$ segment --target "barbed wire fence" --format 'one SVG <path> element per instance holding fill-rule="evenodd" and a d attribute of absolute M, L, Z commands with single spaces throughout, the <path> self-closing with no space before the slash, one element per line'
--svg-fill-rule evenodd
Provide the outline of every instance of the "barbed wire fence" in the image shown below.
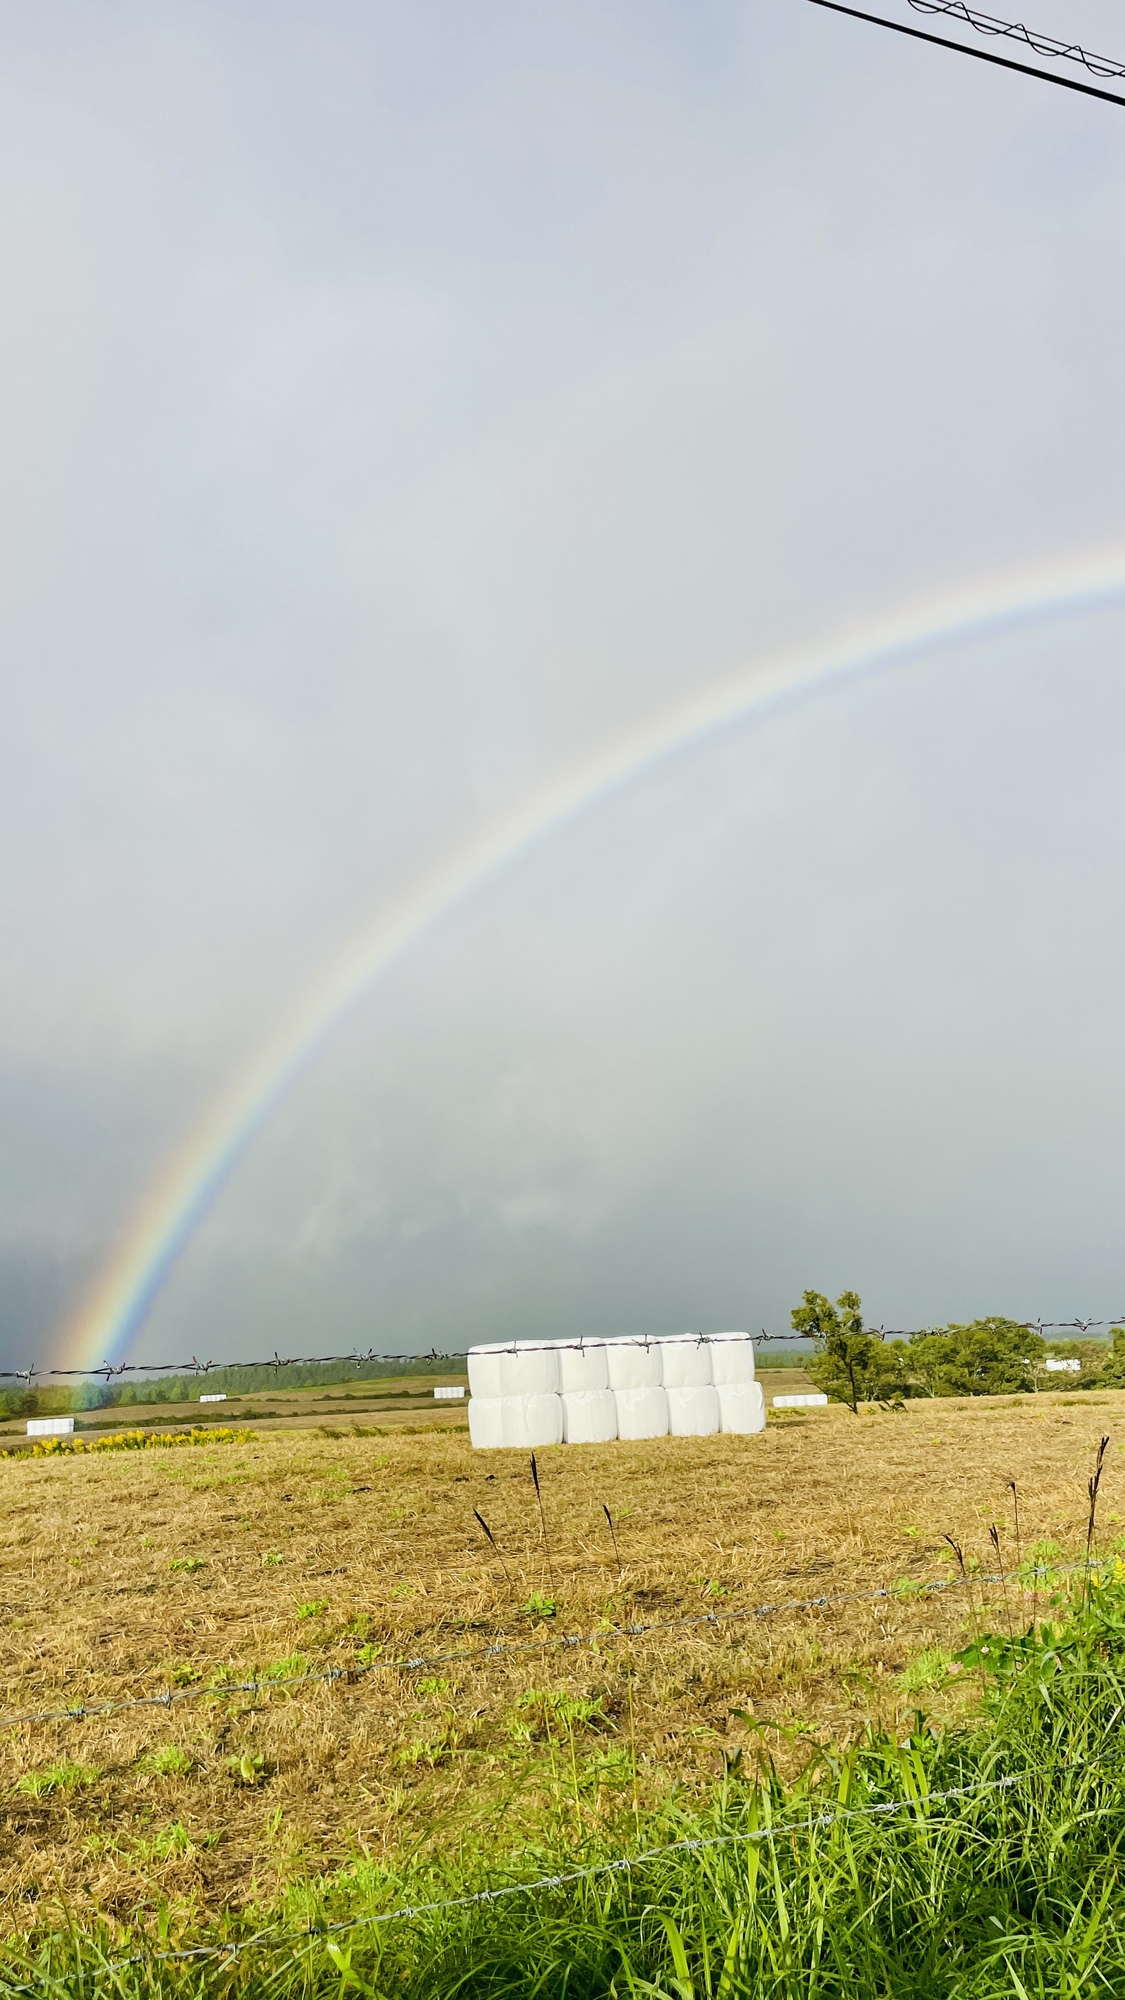
<path fill-rule="evenodd" d="M 38 1380 L 99 1379 L 108 1383 L 125 1377 L 194 1376 L 245 1369 L 280 1371 L 287 1368 L 336 1365 L 352 1367 L 421 1364 L 430 1368 L 445 1363 L 463 1373 L 468 1351 L 441 1352 L 435 1348 L 422 1353 L 392 1353 L 354 1350 L 346 1354 L 271 1356 L 260 1359 L 218 1360 L 194 1356 L 183 1362 L 104 1362 L 81 1368 L 56 1368 L 31 1364 L 22 1368 L 0 1369 L 0 1380 L 21 1381 L 32 1387 Z M 725 1336 L 700 1332 L 694 1335 L 579 1336 L 569 1340 L 516 1341 L 488 1344 L 489 1353 L 522 1353 L 564 1350 L 582 1352 L 592 1348 L 632 1343 L 646 1350 L 671 1337 L 696 1339 L 703 1346 Z M 1054 1332 L 1084 1336 L 1102 1330 L 1125 1329 L 1124 1313 L 1108 1319 L 1079 1318 L 1064 1321 L 1037 1319 L 1010 1322 L 1042 1337 Z M 946 1330 L 935 1326 L 900 1330 L 879 1325 L 864 1330 L 882 1340 L 911 1340 Z M 810 1343 L 797 1333 L 770 1333 L 763 1329 L 751 1337 L 754 1346 L 779 1345 L 794 1350 Z"/>
<path fill-rule="evenodd" d="M 605 1624 L 586 1634 L 559 1633 L 518 1642 L 499 1641 L 488 1645 L 429 1654 L 354 1662 L 285 1676 L 263 1673 L 239 1682 L 219 1678 L 200 1684 L 167 1689 L 152 1694 L 93 1703 L 78 1703 L 0 1717 L 0 1731 L 58 1721 L 79 1722 L 143 1708 L 171 1709 L 186 1702 L 202 1699 L 224 1700 L 239 1694 L 259 1695 L 320 1683 L 356 1685 L 376 1673 L 416 1675 L 444 1665 L 490 1665 L 499 1659 L 601 1646 L 640 1637 L 704 1627 L 714 1628 L 755 1620 L 871 1602 L 912 1602 L 957 1590 L 1017 1584 L 1026 1590 L 1042 1590 L 1052 1579 L 1083 1572 L 1095 1573 L 1107 1565 L 1096 1560 L 1066 1564 L 1025 1564 L 1013 1571 L 988 1574 L 972 1571 L 955 1577 L 925 1580 L 903 1579 L 895 1584 L 866 1591 L 824 1594 L 693 1614 L 682 1618 L 639 1623 Z"/>
<path fill-rule="evenodd" d="M 1121 1752 L 1117 1748 L 1074 1759 L 1062 1759 L 996 1777 L 917 1795 L 809 1814 L 800 1819 L 686 1837 L 662 1846 L 515 1883 L 506 1883 L 452 1897 L 296 1927 L 267 1926 L 245 1939 L 155 1952 L 137 1952 L 109 1963 L 103 1970 L 111 1975 L 138 1965 L 217 1961 L 231 1965 L 252 1950 L 280 1951 L 301 1946 L 312 1946 L 339 1935 L 552 1892 L 599 1878 L 628 1875 L 674 1856 L 686 1856 L 732 1846 L 792 1841 L 797 1835 L 827 1832 L 837 1825 L 873 1820 L 894 1830 L 898 1814 L 908 1813 L 907 1828 L 936 1824 L 942 1816 L 932 1808 L 1012 1791 L 1036 1779 L 1119 1765 Z M 24 1994 L 38 1989 L 4 1979 L 0 1991 Z"/>

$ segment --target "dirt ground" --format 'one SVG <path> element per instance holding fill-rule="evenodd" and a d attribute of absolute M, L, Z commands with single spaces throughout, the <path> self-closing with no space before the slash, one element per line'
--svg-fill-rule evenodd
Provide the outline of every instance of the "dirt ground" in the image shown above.
<path fill-rule="evenodd" d="M 584 1813 L 614 1812 L 634 1795 L 711 1786 L 725 1758 L 763 1746 L 790 1765 L 815 1737 L 852 1737 L 870 1721 L 957 1703 L 959 1683 L 930 1698 L 901 1674 L 923 1651 L 960 1645 L 979 1618 L 1008 1615 L 996 1588 L 839 1604 L 612 1639 L 609 1623 L 647 1624 L 952 1576 L 946 1533 L 991 1572 L 990 1522 L 1015 1564 L 1011 1479 L 1018 1489 L 1023 1554 L 1045 1540 L 1072 1557 L 1083 1545 L 1087 1480 L 1100 1434 L 1113 1438 L 1102 1489 L 1101 1546 L 1111 1547 L 1125 1524 L 1125 1393 L 928 1402 L 854 1418 L 842 1408 L 776 1414 L 763 1435 L 556 1448 L 538 1455 L 546 1536 L 523 1455 L 472 1452 L 463 1427 L 368 1436 L 338 1425 L 256 1432 L 248 1443 L 0 1462 L 1 1722 L 28 1711 L 190 1689 L 181 1705 L 0 1727 L 4 1773 L 0 1892 L 10 1924 L 21 1928 L 64 1892 L 75 1911 L 96 1903 L 120 1914 L 169 1902 L 204 1910 L 269 1899 L 283 1882 L 493 1826 L 502 1801 L 508 1829 L 532 1822 L 562 1768 Z M 211 1682 L 346 1667 L 360 1678 L 239 1695 Z M 526 1645 L 602 1630 L 595 1645 L 485 1655 L 490 1644 Z M 380 1663 L 468 1650 L 480 1656 L 403 1670 Z"/>

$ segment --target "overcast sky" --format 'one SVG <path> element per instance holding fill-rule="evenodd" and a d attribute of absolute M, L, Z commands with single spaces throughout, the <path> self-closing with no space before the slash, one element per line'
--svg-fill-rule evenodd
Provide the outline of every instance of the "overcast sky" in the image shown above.
<path fill-rule="evenodd" d="M 411 879 L 576 758 L 774 648 L 989 574 L 1124 539 L 1125 117 L 1118 110 L 786 0 L 380 5 L 377 0 L 5 0 L 0 9 L 0 927 L 0 1361 L 46 1360 L 172 1150 L 325 964 Z M 871 1319 L 906 1327 L 994 1311 L 1061 1316 L 1125 1311 L 1124 928 L 1125 609 L 932 656 L 748 727 L 652 776 L 525 860 L 421 944 L 349 1021 L 255 1145 L 178 1268 L 136 1350 L 149 1356 L 456 1346 L 486 1337 L 743 1325 L 781 1330 L 803 1287 L 859 1289 Z M 1125 22 L 1113 6 L 1036 0 L 1035 24 L 1125 56 Z"/>

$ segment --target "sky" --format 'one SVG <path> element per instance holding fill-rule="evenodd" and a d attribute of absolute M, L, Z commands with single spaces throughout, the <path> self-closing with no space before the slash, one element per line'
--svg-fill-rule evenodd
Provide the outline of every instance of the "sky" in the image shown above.
<path fill-rule="evenodd" d="M 913 599 L 1123 545 L 1125 117 L 1116 109 L 787 0 L 501 4 L 3 0 L 0 55 L 0 1366 L 53 1360 L 168 1160 L 331 961 L 412 882 L 600 746 L 733 673 Z M 1000 1311 L 1048 1319 L 1124 1312 L 1125 1078 L 1121 1030 L 1125 604 L 930 654 L 769 715 L 661 767 L 522 858 L 428 933 L 365 998 L 283 1099 L 213 1204 L 136 1339 L 135 1358 L 460 1349 L 475 1339 L 738 1326 L 783 1331 L 804 1287 L 859 1290 L 871 1321 L 906 1328 Z M 1033 25 L 1125 57 L 1110 0 L 1037 0 Z"/>

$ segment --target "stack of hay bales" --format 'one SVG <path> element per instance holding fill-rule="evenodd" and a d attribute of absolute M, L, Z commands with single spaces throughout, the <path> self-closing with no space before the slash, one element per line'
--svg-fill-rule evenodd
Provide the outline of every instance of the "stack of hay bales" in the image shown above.
<path fill-rule="evenodd" d="M 468 1354 L 470 1434 L 475 1448 L 533 1448 L 561 1442 L 584 1443 L 730 1432 L 748 1434 L 765 1428 L 765 1398 L 755 1378 L 753 1343 L 745 1332 L 549 1342 L 493 1343 L 472 1348 Z"/>

